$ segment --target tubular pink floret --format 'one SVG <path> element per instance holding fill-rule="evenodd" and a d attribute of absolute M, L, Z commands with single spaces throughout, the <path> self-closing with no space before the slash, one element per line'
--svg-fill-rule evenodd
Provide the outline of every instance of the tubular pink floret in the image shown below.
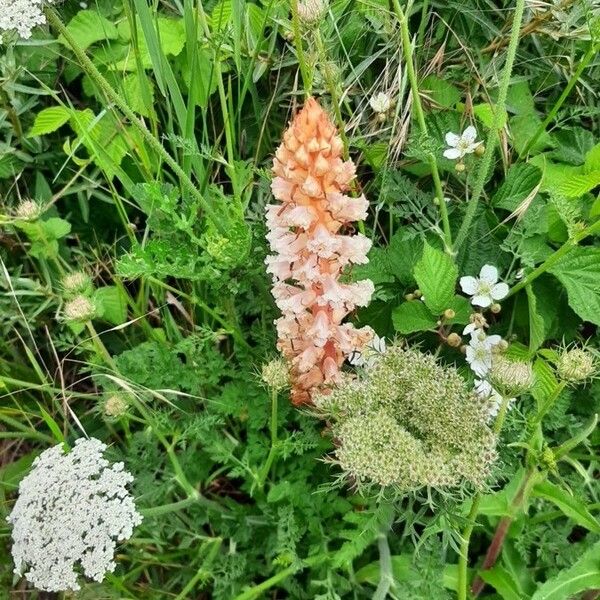
<path fill-rule="evenodd" d="M 266 257 L 267 270 L 273 277 L 273 295 L 282 315 L 276 322 L 279 339 L 278 348 L 291 364 L 293 404 L 309 403 L 313 393 L 340 381 L 340 369 L 344 361 L 352 352 L 361 351 L 374 335 L 370 327 L 357 328 L 342 321 L 356 306 L 367 306 L 373 292 L 373 283 L 368 279 L 353 283 L 341 283 L 340 276 L 345 266 L 366 263 L 371 241 L 361 234 L 350 235 L 345 232 L 349 223 L 366 218 L 368 203 L 364 196 L 354 198 L 345 194 L 356 171 L 354 162 L 342 160 L 343 144 L 331 120 L 314 98 L 309 98 L 283 135 L 283 142 L 276 152 L 273 167 L 274 178 L 271 187 L 274 197 L 281 203 L 267 206 L 266 217 L 269 230 L 267 237 L 274 255 Z"/>

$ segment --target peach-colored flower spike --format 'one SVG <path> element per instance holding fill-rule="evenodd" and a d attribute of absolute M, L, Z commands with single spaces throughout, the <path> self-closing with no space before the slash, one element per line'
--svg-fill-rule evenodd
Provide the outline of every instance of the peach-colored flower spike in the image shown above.
<path fill-rule="evenodd" d="M 357 329 L 350 323 L 341 324 L 344 317 L 357 306 L 366 306 L 375 288 L 369 279 L 350 284 L 340 283 L 339 277 L 346 265 L 366 263 L 371 241 L 361 234 L 349 235 L 339 232 L 349 222 L 366 219 L 368 203 L 364 196 L 354 198 L 344 194 L 355 175 L 355 164 L 342 159 L 343 144 L 332 121 L 314 98 L 309 98 L 283 135 L 283 142 L 276 152 L 273 169 L 272 193 L 281 204 L 267 205 L 268 240 L 274 255 L 266 258 L 267 270 L 274 278 L 273 295 L 282 315 L 276 322 L 279 339 L 278 348 L 290 362 L 293 382 L 292 400 L 295 405 L 309 402 L 314 391 L 339 381 L 341 364 L 353 351 L 361 351 L 374 335 L 370 327 Z"/>

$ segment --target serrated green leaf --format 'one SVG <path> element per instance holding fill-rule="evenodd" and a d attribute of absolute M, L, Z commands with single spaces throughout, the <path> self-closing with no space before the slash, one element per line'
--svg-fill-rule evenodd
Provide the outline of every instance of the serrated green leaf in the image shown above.
<path fill-rule="evenodd" d="M 574 496 L 558 486 L 548 481 L 544 481 L 535 485 L 532 492 L 533 496 L 547 500 L 555 505 L 569 518 L 579 525 L 592 532 L 596 533 L 600 533 L 600 524 L 588 510 L 583 502 Z"/>
<path fill-rule="evenodd" d="M 56 240 L 63 238 L 71 232 L 71 224 L 65 220 L 57 217 L 53 217 L 41 222 L 44 232 L 48 238 Z"/>
<path fill-rule="evenodd" d="M 451 304 L 454 298 L 456 283 L 458 276 L 458 270 L 452 259 L 445 253 L 432 247 L 428 244 L 425 244 L 422 258 L 415 264 L 414 275 L 418 285 L 423 294 L 425 304 L 436 315 L 442 314 Z"/>
<path fill-rule="evenodd" d="M 473 106 L 473 113 L 486 127 L 491 128 L 494 123 L 495 112 L 497 107 L 488 103 L 482 103 Z M 499 128 L 503 128 L 505 126 L 507 119 L 507 115 L 506 110 L 503 109 L 500 119 Z"/>
<path fill-rule="evenodd" d="M 392 313 L 392 320 L 395 330 L 402 334 L 407 334 L 422 331 L 427 331 L 435 328 L 437 321 L 436 317 L 432 314 L 424 303 L 418 300 L 413 300 L 402 304 L 394 309 Z"/>
<path fill-rule="evenodd" d="M 555 393 L 558 387 L 558 382 L 553 370 L 547 362 L 541 358 L 537 358 L 533 365 L 533 370 L 535 377 L 534 384 L 531 390 L 531 393 L 537 403 L 538 407 L 543 406 L 546 401 Z"/>
<path fill-rule="evenodd" d="M 386 250 L 387 252 L 388 266 L 390 273 L 402 283 L 407 286 L 414 283 L 413 271 L 418 258 L 422 255 L 423 243 L 420 238 L 410 237 L 402 230 L 393 235 Z"/>
<path fill-rule="evenodd" d="M 600 171 L 600 143 L 597 144 L 586 153 L 584 167 L 584 172 L 589 173 L 595 171 Z"/>
<path fill-rule="evenodd" d="M 55 106 L 41 110 L 36 116 L 34 123 L 26 137 L 31 137 L 49 134 L 57 130 L 69 120 L 72 111 L 66 107 L 60 106 Z"/>
<path fill-rule="evenodd" d="M 600 540 L 590 548 L 570 567 L 561 571 L 554 577 L 542 584 L 532 596 L 530 600 L 562 600 L 573 598 L 575 594 L 587 590 L 600 588 Z"/>
<path fill-rule="evenodd" d="M 557 277 L 567 291 L 569 306 L 584 320 L 600 326 L 600 248 L 588 248 L 576 247 L 549 269 L 550 273 Z"/>
<path fill-rule="evenodd" d="M 492 198 L 492 203 L 494 207 L 505 209 L 513 212 L 527 198 L 534 193 L 540 183 L 542 178 L 542 171 L 536 167 L 529 164 L 517 164 L 510 168 L 504 181 Z"/>
<path fill-rule="evenodd" d="M 78 46 L 84 50 L 94 43 L 101 40 L 113 40 L 118 38 L 118 34 L 117 27 L 110 21 L 104 17 L 96 10 L 80 10 L 70 21 L 66 27 L 69 32 L 77 42 Z M 69 44 L 61 33 L 58 40 L 62 45 L 69 46 Z"/>

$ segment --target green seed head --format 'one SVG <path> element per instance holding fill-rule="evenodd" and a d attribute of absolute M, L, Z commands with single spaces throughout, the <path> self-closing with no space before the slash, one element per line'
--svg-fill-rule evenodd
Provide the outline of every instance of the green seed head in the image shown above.
<path fill-rule="evenodd" d="M 569 350 L 564 350 L 560 355 L 556 367 L 559 377 L 565 381 L 575 383 L 579 383 L 594 376 L 597 370 L 595 356 L 588 350 L 580 348 L 573 348 Z"/>

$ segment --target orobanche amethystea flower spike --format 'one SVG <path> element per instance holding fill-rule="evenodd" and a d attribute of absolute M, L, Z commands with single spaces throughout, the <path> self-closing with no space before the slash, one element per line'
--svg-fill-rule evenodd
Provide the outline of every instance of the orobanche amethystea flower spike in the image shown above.
<path fill-rule="evenodd" d="M 358 329 L 342 320 L 357 306 L 366 306 L 375 288 L 369 279 L 353 283 L 340 283 L 341 272 L 349 265 L 366 263 L 371 241 L 362 234 L 351 235 L 343 232 L 349 222 L 366 219 L 368 203 L 364 196 L 354 198 L 344 194 L 355 175 L 355 166 L 351 160 L 343 161 L 343 144 L 330 118 L 314 98 L 309 98 L 283 135 L 283 141 L 274 158 L 272 190 L 274 197 L 281 203 L 267 206 L 268 241 L 274 254 L 266 258 L 267 270 L 274 277 L 273 295 L 282 315 L 276 322 L 279 340 L 278 348 L 290 363 L 292 380 L 292 401 L 297 404 L 310 402 L 312 393 L 318 389 L 340 381 L 340 368 L 345 359 L 354 352 L 360 352 L 373 337 L 373 331 L 368 327 Z"/>
<path fill-rule="evenodd" d="M 134 528 L 142 520 L 126 487 L 134 478 L 125 470 L 123 463 L 110 464 L 103 456 L 107 445 L 94 438 L 77 440 L 73 449 L 66 455 L 61 444 L 45 450 L 35 460 L 31 471 L 19 484 L 19 496 L 7 521 L 12 525 L 13 553 L 16 574 L 24 573 L 27 580 L 40 590 L 55 592 L 80 589 L 78 572 L 101 583 L 105 575 L 115 569 L 114 553 L 117 543 L 130 538 Z"/>

